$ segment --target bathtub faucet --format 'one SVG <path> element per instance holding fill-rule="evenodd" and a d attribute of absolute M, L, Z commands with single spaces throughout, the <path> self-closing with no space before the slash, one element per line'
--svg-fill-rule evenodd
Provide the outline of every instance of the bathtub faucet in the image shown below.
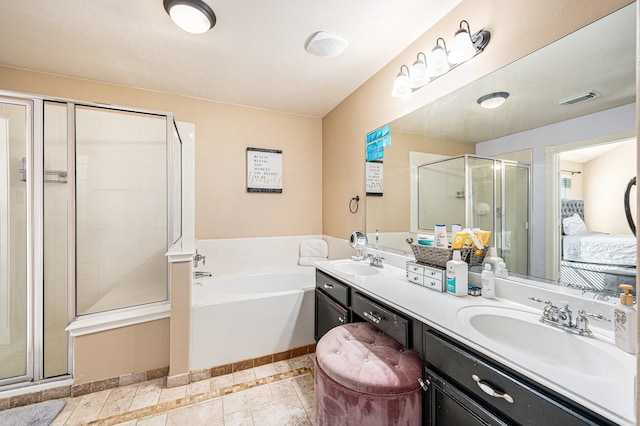
<path fill-rule="evenodd" d="M 198 253 L 196 249 L 196 255 L 195 253 L 193 261 L 194 263 L 194 267 L 197 268 L 198 266 L 198 262 L 201 261 L 204 266 L 206 263 L 206 256 L 204 256 Z"/>

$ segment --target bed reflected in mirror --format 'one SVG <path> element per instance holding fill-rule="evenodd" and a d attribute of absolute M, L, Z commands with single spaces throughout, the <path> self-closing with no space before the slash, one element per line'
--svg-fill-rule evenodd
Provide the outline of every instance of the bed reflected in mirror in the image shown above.
<path fill-rule="evenodd" d="M 610 297 L 619 294 L 619 284 L 635 284 L 636 270 L 636 248 L 637 244 L 633 219 L 636 215 L 636 188 L 634 184 L 636 175 L 636 138 L 632 138 L 604 144 L 598 144 L 564 151 L 554 154 L 552 167 L 558 167 L 555 184 L 558 190 L 560 239 L 557 257 L 559 261 L 559 280 L 602 297 Z"/>

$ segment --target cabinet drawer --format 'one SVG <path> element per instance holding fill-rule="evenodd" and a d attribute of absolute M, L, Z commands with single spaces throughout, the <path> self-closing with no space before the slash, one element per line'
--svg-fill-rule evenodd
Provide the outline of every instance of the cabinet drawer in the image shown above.
<path fill-rule="evenodd" d="M 316 288 L 320 289 L 341 304 L 347 307 L 351 306 L 349 298 L 350 290 L 349 286 L 342 283 L 320 271 L 316 270 Z"/>
<path fill-rule="evenodd" d="M 424 274 L 424 267 L 411 262 L 407 262 L 406 267 L 406 268 L 407 273 L 412 273 L 422 275 Z"/>
<path fill-rule="evenodd" d="M 576 407 L 566 405 L 506 372 L 488 363 L 478 356 L 426 330 L 423 338 L 425 361 L 430 368 L 437 371 L 450 379 L 475 398 L 494 411 L 499 412 L 501 417 L 511 423 L 530 425 L 562 426 L 603 424 L 601 420 L 590 419 L 590 415 Z M 493 391 L 505 397 L 490 396 Z"/>
<path fill-rule="evenodd" d="M 424 286 L 433 290 L 439 291 L 440 292 L 444 292 L 444 285 L 442 280 L 425 277 L 424 278 Z"/>
<path fill-rule="evenodd" d="M 424 285 L 424 279 L 423 275 L 414 273 L 412 272 L 407 272 L 407 277 L 408 281 L 412 282 L 412 283 L 420 285 Z"/>
<path fill-rule="evenodd" d="M 315 295 L 315 339 L 317 343 L 323 335 L 327 333 L 330 329 L 350 322 L 350 312 L 345 308 L 327 296 L 321 291 L 316 288 Z"/>
<path fill-rule="evenodd" d="M 352 310 L 354 314 L 363 318 L 388 335 L 393 338 L 405 347 L 410 347 L 409 321 L 387 308 L 367 298 L 361 294 L 356 292 L 353 296 L 352 305 Z"/>
<path fill-rule="evenodd" d="M 438 280 L 443 280 L 444 278 L 444 273 L 442 269 L 431 268 L 429 267 L 425 267 L 424 275 L 427 278 Z"/>

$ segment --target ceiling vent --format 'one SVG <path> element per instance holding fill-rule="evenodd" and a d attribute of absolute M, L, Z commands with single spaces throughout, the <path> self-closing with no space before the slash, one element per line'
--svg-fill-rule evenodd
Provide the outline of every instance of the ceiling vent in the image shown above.
<path fill-rule="evenodd" d="M 323 31 L 319 31 L 311 35 L 305 44 L 305 49 L 311 54 L 322 57 L 330 57 L 339 55 L 346 47 L 348 43 L 345 39 L 337 35 Z"/>
<path fill-rule="evenodd" d="M 601 96 L 601 93 L 593 90 L 562 100 L 555 102 L 562 106 L 567 106 L 576 104 L 581 102 L 590 100 Z"/>

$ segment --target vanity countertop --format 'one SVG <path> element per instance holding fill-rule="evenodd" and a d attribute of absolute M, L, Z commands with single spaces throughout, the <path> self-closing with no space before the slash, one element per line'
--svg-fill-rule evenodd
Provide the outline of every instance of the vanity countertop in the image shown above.
<path fill-rule="evenodd" d="M 538 359 L 522 348 L 526 345 L 529 335 L 513 336 L 513 341 L 501 342 L 481 334 L 465 321 L 465 313 L 477 309 L 498 310 L 519 315 L 541 315 L 544 305 L 533 301 L 529 297 L 552 301 L 558 306 L 568 302 L 573 312 L 583 309 L 612 319 L 614 306 L 556 291 L 509 280 L 496 279 L 496 299 L 469 296 L 459 297 L 431 290 L 407 281 L 404 269 L 386 264 L 373 275 L 357 275 L 341 272 L 334 267 L 339 263 L 351 262 L 365 265 L 369 263 L 347 260 L 329 260 L 314 263 L 318 269 L 349 284 L 356 290 L 369 295 L 410 316 L 454 338 L 462 343 L 562 395 L 621 425 L 635 425 L 635 405 L 636 357 L 621 350 L 615 345 L 612 322 L 589 321 L 595 338 L 574 335 L 552 327 L 541 325 L 557 331 L 557 337 L 562 344 L 544 348 L 549 354 L 545 360 Z M 469 282 L 473 285 L 479 285 L 479 274 L 469 273 Z M 598 354 L 606 355 L 606 359 L 598 363 Z M 554 362 L 556 356 L 565 362 Z"/>

